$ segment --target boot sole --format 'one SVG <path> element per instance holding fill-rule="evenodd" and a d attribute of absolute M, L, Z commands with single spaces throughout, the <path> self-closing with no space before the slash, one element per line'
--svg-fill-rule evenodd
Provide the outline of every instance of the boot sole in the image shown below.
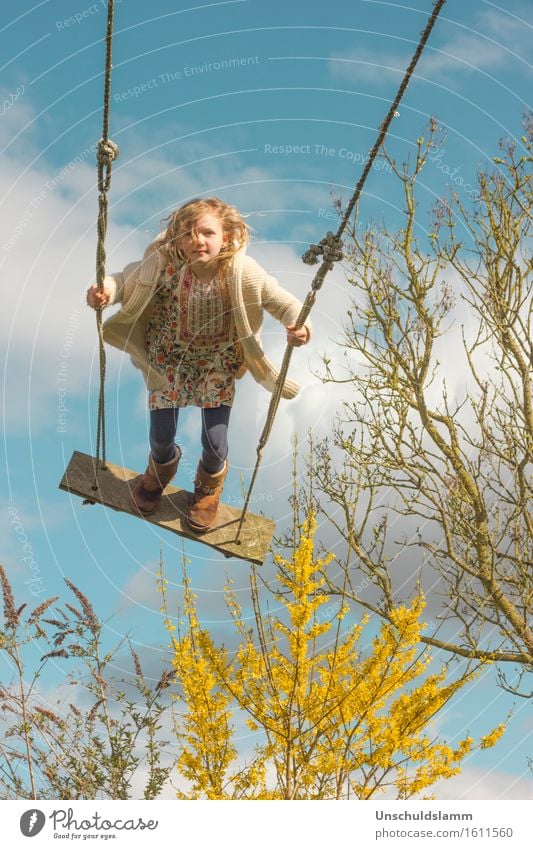
<path fill-rule="evenodd" d="M 132 498 L 130 501 L 131 506 L 139 513 L 143 516 L 147 516 L 151 515 L 156 512 L 159 506 L 159 503 L 155 505 L 152 509 L 146 510 L 141 508 Z"/>
<path fill-rule="evenodd" d="M 214 520 L 210 525 L 204 526 L 198 526 L 191 522 L 187 516 L 186 518 L 186 522 L 190 529 L 196 533 L 196 534 L 200 534 L 205 532 L 211 529 L 216 522 Z"/>

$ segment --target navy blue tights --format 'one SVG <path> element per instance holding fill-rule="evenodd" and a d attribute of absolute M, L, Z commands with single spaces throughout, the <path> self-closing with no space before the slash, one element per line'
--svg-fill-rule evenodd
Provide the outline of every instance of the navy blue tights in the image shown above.
<path fill-rule="evenodd" d="M 214 474 L 222 470 L 228 452 L 227 433 L 231 410 L 230 406 L 222 405 L 214 408 L 201 408 L 202 420 L 202 428 L 201 441 L 203 450 L 202 455 L 202 462 L 207 472 Z M 174 442 L 177 428 L 179 409 L 161 409 L 150 412 L 150 431 L 149 438 L 152 456 L 156 462 L 163 463 L 167 462 L 174 457 Z"/>

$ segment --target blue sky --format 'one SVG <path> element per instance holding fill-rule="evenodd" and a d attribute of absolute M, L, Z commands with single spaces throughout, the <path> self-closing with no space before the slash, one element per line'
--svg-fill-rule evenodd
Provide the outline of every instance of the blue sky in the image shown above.
<path fill-rule="evenodd" d="M 331 193 L 348 197 L 431 9 L 429 0 L 408 4 L 370 0 L 335 0 L 327 4 L 242 0 L 186 6 L 169 1 L 116 0 L 111 132 L 122 153 L 113 170 L 108 235 L 108 270 L 117 270 L 140 256 L 168 212 L 193 195 L 218 194 L 243 210 L 255 232 L 251 252 L 282 284 L 303 298 L 311 278 L 299 255 L 331 227 Z M 168 576 L 177 579 L 173 599 L 179 599 L 181 541 L 135 519 L 81 504 L 56 488 L 73 449 L 92 452 L 96 417 L 97 355 L 94 317 L 85 307 L 84 291 L 94 277 L 96 210 L 94 144 L 100 137 L 105 3 L 70 0 L 19 1 L 0 12 L 0 128 L 2 309 L 0 315 L 3 362 L 4 462 L 0 531 L 1 551 L 20 599 L 31 601 L 29 578 L 42 598 L 62 591 L 63 575 L 83 588 L 107 622 L 110 642 L 127 633 L 156 669 L 164 636 L 153 574 L 162 548 Z M 531 83 L 531 16 L 522 0 L 500 5 L 482 0 L 448 0 L 391 129 L 388 147 L 400 159 L 412 154 L 414 141 L 433 114 L 448 134 L 439 155 L 429 161 L 421 182 L 419 228 L 423 234 L 432 200 L 454 187 L 469 204 L 479 168 L 489 164 L 500 138 L 517 138 Z M 293 357 L 293 374 L 303 385 L 300 397 L 281 408 L 256 491 L 256 502 L 283 527 L 289 516 L 291 434 L 325 434 L 341 398 L 339 388 L 323 386 L 313 374 L 338 331 L 349 297 L 341 269 L 336 269 L 316 304 L 314 343 Z M 441 790 L 451 798 L 522 798 L 531 791 L 525 757 L 533 725 L 529 705 L 519 700 L 505 740 L 494 750 L 472 758 L 460 777 Z M 126 359 L 110 351 L 108 389 L 108 458 L 141 471 L 147 456 L 146 399 L 141 379 Z M 223 632 L 226 615 L 222 599 L 225 572 L 231 573 L 238 591 L 248 585 L 248 566 L 226 560 L 207 548 L 187 543 L 185 549 L 204 620 Z M 246 377 L 239 389 L 230 432 L 232 475 L 226 494 L 239 498 L 241 474 L 249 474 L 269 397 Z M 512 705 L 489 673 L 439 721 L 447 734 L 486 733 L 495 718 L 504 719 Z M 372 169 L 361 203 L 361 221 L 384 217 L 391 228 L 400 222 L 399 194 L 391 175 L 381 165 Z M 182 415 L 181 440 L 189 463 L 195 466 L 198 449 L 198 410 Z M 271 358 L 280 360 L 284 335 L 275 324 L 267 323 L 264 336 Z"/>

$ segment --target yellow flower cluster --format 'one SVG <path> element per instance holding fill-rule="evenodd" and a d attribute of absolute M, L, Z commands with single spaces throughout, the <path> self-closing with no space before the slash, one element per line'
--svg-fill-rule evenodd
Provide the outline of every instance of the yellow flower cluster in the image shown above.
<path fill-rule="evenodd" d="M 277 615 L 263 613 L 256 581 L 252 579 L 252 598 L 255 614 L 255 628 L 245 628 L 241 608 L 231 588 L 227 586 L 227 603 L 240 643 L 232 654 L 214 645 L 209 633 L 200 626 L 193 596 L 186 581 L 185 598 L 186 633 L 172 633 L 175 669 L 184 710 L 179 734 L 182 750 L 179 766 L 191 789 L 182 798 L 238 799 L 282 799 L 371 798 L 376 792 L 393 789 L 399 799 L 417 796 L 438 780 L 455 775 L 474 744 L 470 737 L 461 740 L 454 749 L 431 733 L 435 715 L 472 676 L 446 682 L 447 670 L 429 674 L 430 654 L 421 648 L 420 633 L 424 601 L 420 595 L 409 605 L 395 608 L 366 653 L 360 646 L 367 620 L 351 625 L 346 621 L 347 606 L 342 603 L 333 617 L 322 612 L 329 599 L 324 590 L 324 571 L 331 558 L 316 560 L 314 554 L 315 517 L 309 516 L 291 561 L 277 556 L 279 590 L 275 592 Z M 242 716 L 257 740 L 246 764 L 239 757 L 232 723 Z M 480 749 L 494 745 L 505 729 L 500 725 L 480 740 Z"/>

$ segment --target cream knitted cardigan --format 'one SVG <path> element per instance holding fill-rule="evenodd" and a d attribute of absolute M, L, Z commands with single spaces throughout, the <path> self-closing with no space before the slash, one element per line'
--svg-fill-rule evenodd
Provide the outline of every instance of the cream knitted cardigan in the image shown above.
<path fill-rule="evenodd" d="M 259 333 L 265 309 L 286 327 L 295 322 L 302 304 L 281 286 L 254 260 L 241 250 L 234 256 L 229 267 L 229 291 L 239 340 L 243 348 L 245 367 L 239 377 L 248 370 L 257 382 L 271 393 L 274 388 L 279 373 L 263 352 Z M 119 302 L 123 307 L 103 324 L 104 340 L 110 344 L 129 353 L 133 364 L 142 371 L 149 391 L 165 388 L 166 378 L 150 367 L 145 341 L 146 328 L 150 315 L 151 300 L 162 271 L 168 263 L 162 244 L 162 233 L 148 247 L 142 261 L 130 264 L 122 272 L 105 277 L 104 287 L 110 291 L 110 304 Z M 299 391 L 298 383 L 286 378 L 282 393 L 282 398 L 293 398 Z M 312 326 L 308 320 L 306 326 L 310 335 Z"/>

